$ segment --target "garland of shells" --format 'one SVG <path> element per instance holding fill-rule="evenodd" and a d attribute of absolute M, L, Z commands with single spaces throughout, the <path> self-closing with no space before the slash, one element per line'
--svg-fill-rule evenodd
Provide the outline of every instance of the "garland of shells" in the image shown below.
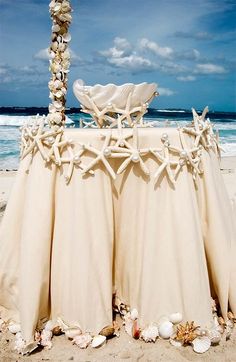
<path fill-rule="evenodd" d="M 226 322 L 222 317 L 218 317 L 218 308 L 215 300 L 212 300 L 212 308 L 213 320 L 211 328 L 205 328 L 195 325 L 194 321 L 182 323 L 183 318 L 181 313 L 177 312 L 173 313 L 168 316 L 162 316 L 156 324 L 150 324 L 144 328 L 140 328 L 138 317 L 139 317 L 137 309 L 131 309 L 126 305 L 120 301 L 118 297 L 114 296 L 114 312 L 122 316 L 124 328 L 127 334 L 136 339 L 154 343 L 158 338 L 162 339 L 169 340 L 170 344 L 176 347 L 191 345 L 194 351 L 199 354 L 206 352 L 209 348 L 229 339 L 232 333 L 236 319 L 232 312 L 228 312 L 228 318 Z M 52 347 L 52 337 L 63 334 L 76 345 L 81 349 L 85 349 L 90 345 L 94 348 L 98 348 L 105 344 L 107 340 L 116 336 L 119 337 L 120 325 L 115 319 L 111 325 L 104 327 L 97 336 L 87 332 L 83 332 L 78 324 L 69 325 L 59 317 L 57 320 L 49 320 L 36 330 L 34 336 L 34 342 L 27 344 L 22 337 L 20 324 L 12 322 L 5 322 L 0 319 L 0 332 L 8 330 L 15 335 L 15 349 L 18 353 L 25 354 L 29 354 L 40 346 L 49 349 Z"/>
<path fill-rule="evenodd" d="M 137 123 L 125 133 L 121 123 L 118 123 L 117 134 L 113 134 L 112 130 L 108 129 L 101 134 L 103 142 L 101 149 L 96 148 L 89 144 L 80 143 L 80 149 L 76 154 L 73 149 L 73 140 L 67 138 L 62 127 L 48 129 L 44 127 L 45 122 L 45 118 L 39 117 L 35 119 L 33 127 L 27 125 L 22 128 L 21 139 L 21 159 L 30 154 L 32 158 L 38 151 L 46 163 L 54 162 L 59 168 L 63 163 L 68 165 L 64 175 L 66 183 L 69 183 L 75 167 L 80 168 L 82 174 L 95 174 L 93 169 L 98 163 L 102 163 L 114 181 L 119 174 L 125 171 L 129 164 L 136 164 L 144 175 L 150 176 L 150 172 L 144 162 L 143 157 L 152 156 L 156 159 L 158 166 L 154 176 L 154 181 L 157 182 L 161 175 L 165 173 L 173 187 L 182 168 L 185 167 L 192 173 L 194 181 L 198 175 L 202 174 L 201 165 L 201 156 L 203 148 L 207 150 L 211 149 L 216 153 L 220 154 L 220 148 L 218 142 L 218 135 L 215 135 L 212 124 L 209 119 L 204 120 L 208 109 L 206 106 L 201 116 L 193 109 L 193 122 L 187 127 L 178 128 L 181 147 L 177 147 L 169 142 L 168 133 L 163 133 L 161 139 L 162 143 L 162 147 L 158 148 L 152 148 L 148 147 L 143 149 L 139 148 L 139 129 Z M 117 171 L 113 169 L 109 160 L 113 158 L 118 158 L 123 161 Z M 87 152 L 94 155 L 94 157 L 89 164 L 84 164 L 83 157 Z M 187 133 L 195 140 L 191 148 L 187 145 L 186 138 Z"/>
<path fill-rule="evenodd" d="M 70 53 L 68 48 L 68 44 L 71 40 L 71 36 L 68 31 L 72 19 L 70 2 L 66 0 L 52 0 L 49 5 L 49 10 L 53 24 L 52 27 L 52 42 L 50 48 L 50 53 L 51 57 L 49 70 L 51 71 L 52 75 L 48 85 L 50 92 L 49 97 L 52 102 L 49 106 L 49 113 L 47 117 L 47 120 L 52 129 L 58 130 L 65 122 L 65 108 L 67 88 L 67 83 L 68 79 L 67 76 L 69 72 L 70 62 Z"/>

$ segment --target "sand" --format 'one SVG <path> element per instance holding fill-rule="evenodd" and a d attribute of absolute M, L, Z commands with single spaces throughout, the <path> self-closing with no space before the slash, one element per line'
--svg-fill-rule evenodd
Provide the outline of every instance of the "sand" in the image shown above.
<path fill-rule="evenodd" d="M 94 349 L 90 346 L 87 350 L 82 350 L 75 346 L 63 335 L 53 339 L 53 346 L 51 350 L 44 350 L 32 354 L 28 357 L 24 357 L 19 355 L 13 351 L 14 341 L 14 337 L 9 332 L 4 334 L 0 333 L 0 362 L 27 361 L 51 361 L 55 362 L 64 361 L 88 362 L 97 361 L 105 362 L 116 361 L 138 362 L 158 361 L 169 362 L 173 361 L 178 362 L 186 361 L 223 362 L 236 362 L 236 327 L 230 339 L 231 340 L 222 342 L 217 346 L 211 347 L 209 351 L 202 355 L 196 354 L 190 346 L 180 348 L 176 348 L 170 345 L 168 341 L 159 340 L 155 343 L 146 343 L 132 339 L 122 330 L 119 338 L 113 338 L 104 346 L 98 349 Z M 221 162 L 221 170 L 228 193 L 230 198 L 236 198 L 236 157 L 224 157 Z M 0 171 L 0 221 L 4 212 L 16 172 L 10 171 Z M 121 320 L 117 321 L 121 324 Z"/>

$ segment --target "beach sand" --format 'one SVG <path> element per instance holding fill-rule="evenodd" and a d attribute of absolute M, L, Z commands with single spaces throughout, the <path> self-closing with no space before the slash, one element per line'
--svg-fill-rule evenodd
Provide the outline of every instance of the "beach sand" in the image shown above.
<path fill-rule="evenodd" d="M 168 341 L 159 340 L 155 343 L 146 343 L 132 339 L 122 330 L 119 338 L 115 338 L 111 340 L 104 346 L 98 349 L 93 349 L 90 346 L 87 350 L 82 350 L 75 346 L 63 335 L 53 339 L 53 346 L 51 350 L 43 350 L 39 353 L 37 352 L 32 354 L 28 357 L 21 356 L 13 352 L 14 338 L 9 332 L 4 334 L 0 333 L 0 361 L 6 362 L 21 361 L 51 361 L 56 362 L 63 361 L 79 361 L 83 362 L 94 361 L 108 362 L 113 361 L 127 361 L 132 362 L 137 361 L 142 362 L 153 361 L 159 361 L 168 362 L 172 361 L 179 362 L 185 361 L 224 362 L 236 362 L 236 327 L 230 339 L 228 342 L 221 342 L 219 346 L 211 347 L 209 351 L 202 355 L 195 353 L 190 346 L 180 348 L 176 348 L 170 345 Z M 221 170 L 229 196 L 236 199 L 236 157 L 226 157 L 221 159 Z M 0 221 L 4 212 L 16 172 L 10 171 L 0 171 Z M 118 321 L 121 326 L 121 320 Z"/>

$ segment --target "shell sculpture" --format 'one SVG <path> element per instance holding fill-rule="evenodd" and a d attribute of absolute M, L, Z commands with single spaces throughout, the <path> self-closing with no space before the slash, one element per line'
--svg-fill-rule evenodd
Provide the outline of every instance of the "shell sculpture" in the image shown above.
<path fill-rule="evenodd" d="M 52 103 L 49 106 L 48 122 L 53 129 L 57 129 L 65 124 L 65 108 L 67 88 L 67 83 L 70 64 L 70 53 L 68 48 L 68 44 L 71 40 L 71 36 L 68 31 L 72 19 L 71 14 L 72 9 L 71 8 L 70 1 L 64 0 L 52 0 L 49 5 L 49 9 L 52 21 L 52 33 L 50 49 L 50 65 L 49 69 L 52 75 L 48 85 L 49 87 L 50 93 L 49 97 Z"/>

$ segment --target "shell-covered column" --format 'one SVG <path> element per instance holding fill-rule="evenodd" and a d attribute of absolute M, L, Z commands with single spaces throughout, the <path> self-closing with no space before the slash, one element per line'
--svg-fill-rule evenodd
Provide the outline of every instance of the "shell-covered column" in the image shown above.
<path fill-rule="evenodd" d="M 52 0 L 49 5 L 49 10 L 53 24 L 52 25 L 52 32 L 50 50 L 50 65 L 49 69 L 51 72 L 51 78 L 49 82 L 49 88 L 50 92 L 49 97 L 52 101 L 49 105 L 48 123 L 53 129 L 57 129 L 65 124 L 65 110 L 67 87 L 68 76 L 70 64 L 70 52 L 67 44 L 71 41 L 71 36 L 68 31 L 72 18 L 71 13 L 72 11 L 70 1 L 64 0 Z"/>

